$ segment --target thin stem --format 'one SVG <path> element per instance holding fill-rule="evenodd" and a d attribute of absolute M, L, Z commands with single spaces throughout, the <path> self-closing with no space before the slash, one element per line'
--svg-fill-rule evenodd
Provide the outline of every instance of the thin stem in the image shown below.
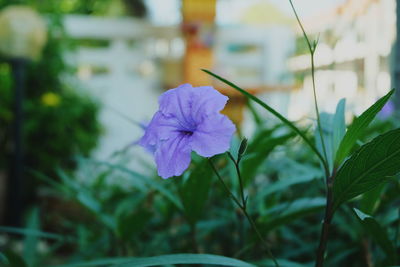
<path fill-rule="evenodd" d="M 240 208 L 242 208 L 242 206 L 238 199 L 236 197 L 230 190 L 220 175 L 212 161 L 211 158 L 208 158 L 208 162 L 209 162 L 214 172 L 217 176 L 227 194 L 232 198 L 236 205 Z"/>
<path fill-rule="evenodd" d="M 228 194 L 234 201 L 249 222 L 252 228 L 256 233 L 256 234 L 263 244 L 266 249 L 269 256 L 272 260 L 274 263 L 276 267 L 280 266 L 276 259 L 273 255 L 270 249 L 267 241 L 263 238 L 256 225 L 252 218 L 251 218 L 247 212 L 245 204 L 246 202 L 243 197 L 243 201 L 244 205 L 240 203 L 240 201 L 234 195 L 224 181 L 210 158 L 208 158 L 208 160 L 214 172 L 215 173 L 222 184 L 225 190 Z M 232 156 L 231 154 L 230 157 Z"/>
<path fill-rule="evenodd" d="M 311 44 L 311 42 L 310 42 L 308 37 L 302 24 L 295 8 L 292 2 L 292 0 L 289 0 L 291 7 L 295 15 L 297 21 L 302 31 L 302 32 L 307 44 L 310 51 L 313 51 Z"/>
<path fill-rule="evenodd" d="M 328 160 L 325 143 L 322 132 L 322 127 L 320 119 L 319 110 L 317 100 L 315 81 L 315 71 L 314 56 L 317 42 L 313 44 L 315 45 L 312 45 L 298 15 L 294 6 L 292 2 L 292 0 L 289 0 L 290 4 L 295 15 L 297 21 L 300 26 L 301 29 L 311 55 L 311 70 L 312 78 L 313 92 L 315 109 L 317 118 L 317 122 L 323 151 L 326 163 Z M 329 175 L 329 171 L 325 170 L 326 174 L 326 177 L 330 176 Z"/>
<path fill-rule="evenodd" d="M 236 161 L 230 152 L 227 152 L 227 153 L 229 157 L 232 161 L 234 163 L 238 179 L 239 180 L 240 192 L 242 203 L 243 208 L 246 209 L 246 200 L 244 196 L 244 188 L 242 179 L 240 170 L 239 163 L 240 160 Z"/>
<path fill-rule="evenodd" d="M 314 52 L 315 51 L 311 52 L 311 72 L 312 78 L 313 92 L 315 108 L 317 117 L 317 121 L 320 139 L 321 139 L 321 143 L 323 151 L 323 152 L 326 162 L 328 162 L 328 160 L 325 142 L 323 137 L 321 120 L 320 119 L 319 110 L 317 102 L 316 88 L 315 81 L 315 71 L 314 56 Z M 326 173 L 326 177 L 328 177 L 330 173 Z"/>
<path fill-rule="evenodd" d="M 276 259 L 273 255 L 271 251 L 268 243 L 263 237 L 257 227 L 254 221 L 249 215 L 246 210 L 242 209 L 242 211 L 249 222 L 252 228 L 256 233 L 258 237 L 262 242 L 270 257 L 274 263 L 275 265 L 279 267 L 279 264 Z"/>
<path fill-rule="evenodd" d="M 333 176 L 328 177 L 327 180 L 327 197 L 326 202 L 325 213 L 322 227 L 320 237 L 319 245 L 317 251 L 316 261 L 315 266 L 318 267 L 322 267 L 324 262 L 324 255 L 326 250 L 329 234 L 330 225 L 334 214 L 333 203 L 333 182 L 336 175 L 336 169 L 334 169 L 332 175 Z"/>

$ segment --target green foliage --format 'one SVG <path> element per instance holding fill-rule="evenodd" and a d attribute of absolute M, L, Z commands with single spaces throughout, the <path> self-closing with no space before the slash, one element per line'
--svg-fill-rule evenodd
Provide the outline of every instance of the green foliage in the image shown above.
<path fill-rule="evenodd" d="M 345 99 L 342 99 L 337 105 L 335 114 L 321 113 L 320 116 L 321 120 L 322 136 L 324 140 L 325 149 L 327 154 L 327 160 L 329 167 L 329 171 L 332 172 L 334 165 L 334 160 L 339 147 L 339 145 L 345 134 L 346 129 L 345 120 Z M 319 126 L 318 126 L 315 134 L 316 138 L 316 145 L 321 154 L 323 153 L 322 143 L 321 138 L 319 134 Z"/>
<path fill-rule="evenodd" d="M 180 193 L 182 202 L 184 207 L 184 212 L 186 217 L 190 224 L 194 227 L 197 222 L 201 217 L 206 202 L 208 198 L 209 193 L 213 176 L 212 171 L 208 164 L 207 160 L 203 160 L 197 164 L 186 179 L 184 179 L 183 184 L 180 189 Z"/>
<path fill-rule="evenodd" d="M 378 113 L 383 107 L 394 93 L 394 90 L 391 90 L 389 93 L 380 99 L 364 112 L 357 118 L 355 119 L 347 131 L 341 142 L 335 158 L 335 166 L 339 166 L 351 150 L 356 142 L 359 138 L 364 132 L 368 126 Z"/>
<path fill-rule="evenodd" d="M 23 257 L 29 264 L 29 266 L 35 266 L 37 258 L 37 251 L 38 237 L 34 235 L 27 235 L 25 238 L 24 242 L 24 246 Z M 39 212 L 37 208 L 30 211 L 27 221 L 27 225 L 26 229 L 32 230 L 36 230 L 40 229 Z"/>
<path fill-rule="evenodd" d="M 388 177 L 395 175 L 400 171 L 400 129 L 395 129 L 397 130 L 390 131 L 374 139 L 370 142 L 364 145 L 347 160 L 339 170 L 336 176 L 333 189 L 334 199 L 334 208 L 337 208 L 340 204 L 372 189 L 386 181 L 387 181 Z"/>
<path fill-rule="evenodd" d="M 47 51 L 49 61 L 32 66 L 28 78 L 30 86 L 40 89 L 28 91 L 29 99 L 25 104 L 26 110 L 36 114 L 36 120 L 29 120 L 27 133 L 43 128 L 43 134 L 32 139 L 31 147 L 37 147 L 34 166 L 40 166 L 40 162 L 51 162 L 52 168 L 59 167 L 56 171 L 49 170 L 31 171 L 38 180 L 48 183 L 41 187 L 42 197 L 40 209 L 34 209 L 27 219 L 26 228 L 0 227 L 0 233 L 8 238 L 1 245 L 0 262 L 12 266 L 103 266 L 153 266 L 179 264 L 194 264 L 236 266 L 274 266 L 271 254 L 265 253 L 265 242 L 282 266 L 310 266 L 314 260 L 323 211 L 328 210 L 323 223 L 331 224 L 329 250 L 323 258 L 329 266 L 369 266 L 372 261 L 378 267 L 398 264 L 400 213 L 398 208 L 400 191 L 398 175 L 400 168 L 400 131 L 397 120 L 373 121 L 393 92 L 380 99 L 352 123 L 346 132 L 344 99 L 338 103 L 335 114 L 322 113 L 315 136 L 299 122 L 295 125 L 258 98 L 212 72 L 206 72 L 233 88 L 262 107 L 281 121 L 275 125 L 266 123 L 249 102 L 249 107 L 257 126 L 256 132 L 240 142 L 236 137 L 229 153 L 210 159 L 219 175 L 214 175 L 206 159 L 193 155 L 192 165 L 181 177 L 165 180 L 159 178 L 151 165 L 144 174 L 130 168 L 124 159 L 131 157 L 128 150 L 117 153 L 105 162 L 78 157 L 71 161 L 71 155 L 87 154 L 95 144 L 99 130 L 96 120 L 97 105 L 62 82 L 58 74 L 68 70 L 60 58 L 59 47 L 54 43 Z M 12 98 L 11 91 L 3 89 L 0 110 L 0 121 L 9 123 L 12 117 L 9 107 Z M 0 69 L 3 88 L 12 88 L 8 66 L 3 64 Z M 354 198 L 356 217 L 347 205 L 340 205 Z M 55 156 L 62 150 L 63 157 L 55 159 L 42 156 L 49 151 Z M 0 130 L 1 144 L 9 143 L 6 131 Z M 9 249 L 19 244 L 23 245 L 22 254 Z M 306 39 L 313 54 L 317 43 Z M 69 1 L 70 5 L 84 5 L 83 1 Z M 48 250 L 42 251 L 37 248 L 44 243 Z M 71 166 L 78 166 L 76 173 L 70 172 Z M 48 65 L 53 67 L 46 73 L 42 71 Z M 329 214 L 331 203 L 336 214 Z M 324 159 L 323 142 L 328 155 Z M 333 200 L 327 197 L 333 189 Z M 297 142 L 296 134 L 305 142 Z M 228 199 L 225 189 L 234 200 Z M 61 1 L 59 5 L 66 5 L 67 1 Z M 323 141 L 319 135 L 321 129 Z"/>
<path fill-rule="evenodd" d="M 357 209 L 354 209 L 355 214 L 356 214 L 364 228 L 366 234 L 372 238 L 380 247 L 385 253 L 387 257 L 386 262 L 387 265 L 391 265 L 396 264 L 396 249 L 389 237 L 387 230 L 371 216 L 364 213 Z"/>
<path fill-rule="evenodd" d="M 129 15 L 141 18 L 147 16 L 147 11 L 146 6 L 143 0 L 87 0 L 83 1 L 79 0 L 59 0 L 55 1 L 47 0 L 0 0 L 0 8 L 12 4 L 24 4 L 35 8 L 39 11 L 45 14 L 78 14 L 104 16 L 124 16 Z"/>
<path fill-rule="evenodd" d="M 174 264 L 202 264 L 223 266 L 240 267 L 254 267 L 255 265 L 250 264 L 243 261 L 222 256 L 206 254 L 174 254 L 170 255 L 166 255 L 144 258 L 122 258 L 102 259 L 94 261 L 58 266 L 61 267 L 69 267 L 104 266 L 109 266 L 111 263 L 114 266 L 134 266 L 138 267 L 155 266 L 162 266 Z"/>
<path fill-rule="evenodd" d="M 10 250 L 8 250 L 3 252 L 3 260 L 5 263 L 4 267 L 28 267 L 27 263 L 25 261 L 21 256 Z"/>
<path fill-rule="evenodd" d="M 63 29 L 55 17 L 49 32 L 50 36 L 40 61 L 29 63 L 25 81 L 26 87 L 24 105 L 24 144 L 27 169 L 38 170 L 46 174 L 52 174 L 56 166 L 68 169 L 74 169 L 72 157 L 77 154 L 88 155 L 93 148 L 97 145 L 97 141 L 101 133 L 101 128 L 97 120 L 100 106 L 86 93 L 79 86 L 67 83 L 65 77 L 71 74 L 71 70 L 64 62 L 64 53 L 68 47 L 68 42 L 61 34 Z M 13 120 L 13 89 L 11 75 L 11 70 L 7 63 L 2 62 L 0 66 L 0 114 L 0 145 L 6 153 L 0 154 L 0 168 L 4 168 L 9 165 L 9 156 L 12 152 L 10 148 L 12 143 L 11 125 Z"/>
<path fill-rule="evenodd" d="M 260 131 L 254 136 L 254 140 L 248 148 L 247 151 L 245 160 L 242 164 L 242 171 L 244 179 L 245 184 L 249 183 L 255 177 L 258 172 L 258 170 L 268 158 L 268 156 L 276 147 L 284 144 L 295 135 L 291 133 L 276 136 L 272 136 L 273 132 L 277 129 L 265 129 Z"/>

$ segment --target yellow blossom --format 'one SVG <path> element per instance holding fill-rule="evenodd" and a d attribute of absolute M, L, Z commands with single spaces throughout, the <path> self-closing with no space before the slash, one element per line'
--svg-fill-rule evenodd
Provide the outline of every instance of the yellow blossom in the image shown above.
<path fill-rule="evenodd" d="M 41 98 L 41 103 L 42 101 L 43 105 L 51 107 L 55 107 L 59 105 L 61 101 L 61 99 L 59 95 L 55 93 L 51 92 L 46 92 L 48 93 L 43 94 Z"/>

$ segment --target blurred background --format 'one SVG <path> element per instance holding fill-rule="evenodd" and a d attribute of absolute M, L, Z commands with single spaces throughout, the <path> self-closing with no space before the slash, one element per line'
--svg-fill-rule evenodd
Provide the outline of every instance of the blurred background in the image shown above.
<path fill-rule="evenodd" d="M 56 195 L 43 187 L 71 175 L 86 183 L 98 179 L 98 169 L 87 165 L 82 158 L 110 164 L 115 161 L 140 173 L 155 173 L 151 156 L 135 144 L 143 134 L 143 128 L 158 108 L 158 95 L 185 82 L 195 86 L 211 85 L 231 98 L 225 112 L 238 126 L 242 135 L 251 136 L 258 127 L 253 115 L 257 112 L 267 119 L 272 117 L 256 107 L 249 108 L 245 98 L 200 70 L 209 69 L 255 94 L 291 120 L 307 125 L 313 123 L 315 115 L 313 104 L 310 57 L 304 40 L 288 1 L 280 0 L 52 0 L 0 0 L 0 224 L 8 226 L 21 226 L 25 224 L 24 214 L 35 205 L 48 212 L 75 214 L 75 206 L 61 204 Z M 396 36 L 400 31 L 400 25 L 396 19 L 396 0 L 301 0 L 294 3 L 310 37 L 319 41 L 315 56 L 315 74 L 320 111 L 333 113 L 340 98 L 347 98 L 347 120 L 360 113 L 395 86 L 400 88 L 400 44 L 396 42 Z M 104 183 L 110 186 L 117 184 L 124 186 L 127 182 L 122 173 Z M 395 101 L 386 107 L 382 116 L 390 116 L 399 105 Z M 55 230 L 59 221 L 53 218 L 46 229 Z M 90 199 L 79 199 L 83 203 L 97 209 Z"/>

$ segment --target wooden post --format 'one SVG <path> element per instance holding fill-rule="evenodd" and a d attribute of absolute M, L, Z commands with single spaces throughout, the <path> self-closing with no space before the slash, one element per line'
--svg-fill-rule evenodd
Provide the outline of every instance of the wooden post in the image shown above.
<path fill-rule="evenodd" d="M 210 85 L 212 81 L 210 76 L 201 71 L 202 68 L 211 69 L 213 65 L 213 48 L 215 29 L 216 0 L 182 0 L 182 7 L 183 23 L 182 28 L 186 44 L 186 48 L 183 66 L 183 74 L 184 82 L 190 83 L 194 86 Z"/>

